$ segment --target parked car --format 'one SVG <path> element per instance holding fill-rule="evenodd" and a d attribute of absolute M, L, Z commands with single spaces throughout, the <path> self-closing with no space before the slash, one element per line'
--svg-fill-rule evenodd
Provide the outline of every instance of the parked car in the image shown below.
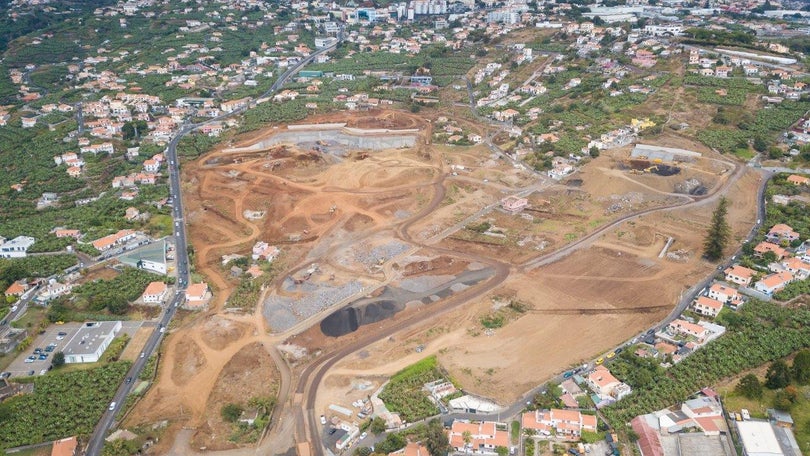
<path fill-rule="evenodd" d="M 36 356 L 32 355 L 28 357 L 27 357 L 24 362 L 26 363 L 30 363 L 34 362 L 37 358 Z"/>
<path fill-rule="evenodd" d="M 32 376 L 36 373 L 35 372 L 34 370 L 31 370 L 28 372 L 28 376 Z"/>
<path fill-rule="evenodd" d="M 326 417 L 323 415 L 320 416 L 320 421 L 322 425 L 325 425 L 327 422 Z"/>
<path fill-rule="evenodd" d="M 38 359 L 41 360 L 46 360 L 48 358 L 48 354 L 47 353 L 43 353 L 39 355 Z"/>

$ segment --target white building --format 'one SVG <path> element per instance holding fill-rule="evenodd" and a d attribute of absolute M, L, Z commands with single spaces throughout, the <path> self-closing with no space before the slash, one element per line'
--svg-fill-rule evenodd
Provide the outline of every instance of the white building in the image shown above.
<path fill-rule="evenodd" d="M 0 238 L 0 258 L 23 258 L 27 256 L 27 250 L 35 243 L 35 239 L 33 237 L 23 236 L 19 236 L 11 240 L 3 242 L 2 238 Z"/>
<path fill-rule="evenodd" d="M 780 446 L 773 429 L 770 423 L 766 421 L 748 420 L 736 422 L 743 448 L 743 454 L 750 456 L 783 456 L 784 453 Z"/>
<path fill-rule="evenodd" d="M 163 282 L 156 281 L 150 283 L 146 288 L 142 295 L 143 303 L 162 303 L 167 295 L 168 289 L 167 285 Z"/>
<path fill-rule="evenodd" d="M 66 363 L 85 363 L 98 362 L 104 352 L 110 344 L 122 327 L 122 321 L 107 321 L 103 322 L 88 322 L 83 324 L 76 332 L 64 348 L 65 360 Z"/>

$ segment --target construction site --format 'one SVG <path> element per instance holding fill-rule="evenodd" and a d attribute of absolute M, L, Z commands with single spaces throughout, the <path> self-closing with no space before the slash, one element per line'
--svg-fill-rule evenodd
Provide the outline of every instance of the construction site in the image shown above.
<path fill-rule="evenodd" d="M 587 163 L 561 182 L 516 166 L 484 145 L 452 148 L 430 144 L 431 120 L 401 111 L 369 111 L 308 119 L 305 135 L 290 134 L 295 128 L 271 128 L 244 138 L 183 166 L 183 188 L 195 268 L 210 283 L 215 296 L 205 314 L 189 316 L 168 337 L 157 381 L 124 424 L 136 426 L 168 419 L 171 438 L 161 442 L 167 454 L 189 454 L 187 450 L 239 448 L 216 430 L 216 412 L 225 402 L 220 390 L 236 363 L 250 362 L 244 352 L 262 353 L 250 369 L 269 381 L 278 400 L 275 423 L 257 451 L 291 448 L 310 440 L 311 424 L 308 409 L 331 418 L 330 406 L 351 408 L 390 375 L 429 354 L 436 354 L 442 366 L 470 392 L 505 406 L 547 378 L 632 337 L 669 313 L 685 290 L 714 267 L 701 259 L 702 234 L 720 195 L 730 198 L 729 221 L 738 238 L 754 223 L 759 175 L 691 143 L 689 160 L 634 154 L 629 148 L 614 149 Z M 259 240 L 279 248 L 284 267 L 266 287 L 253 312 L 228 312 L 224 304 L 235 286 L 221 260 L 224 255 L 248 255 Z M 505 297 L 520 301 L 526 308 L 500 328 L 484 331 L 480 319 L 496 310 Z M 357 138 L 387 138 L 361 144 L 320 134 L 318 123 Z M 268 393 L 267 383 L 257 383 L 242 390 L 243 397 Z M 502 207 L 508 195 L 521 204 L 514 210 Z M 687 184 L 693 178 L 703 189 Z"/>

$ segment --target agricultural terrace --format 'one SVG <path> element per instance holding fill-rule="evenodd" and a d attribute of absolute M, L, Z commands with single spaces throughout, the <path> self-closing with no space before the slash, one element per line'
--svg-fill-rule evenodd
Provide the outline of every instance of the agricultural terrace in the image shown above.
<path fill-rule="evenodd" d="M 130 362 L 115 362 L 91 369 L 35 377 L 31 379 L 34 385 L 33 393 L 13 397 L 0 404 L 0 445 L 3 449 L 59 439 L 75 435 L 86 435 L 90 434 L 107 407 L 130 366 Z"/>
<path fill-rule="evenodd" d="M 436 356 L 430 356 L 408 367 L 393 375 L 378 397 L 385 403 L 389 411 L 399 413 L 404 422 L 414 422 L 439 413 L 438 407 L 428 398 L 428 393 L 422 388 L 425 383 L 446 379 L 447 377 L 440 368 Z"/>

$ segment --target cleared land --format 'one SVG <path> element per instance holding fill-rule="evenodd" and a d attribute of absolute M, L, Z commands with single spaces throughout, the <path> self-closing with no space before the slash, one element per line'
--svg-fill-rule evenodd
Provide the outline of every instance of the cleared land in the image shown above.
<path fill-rule="evenodd" d="M 128 420 L 135 425 L 168 418 L 196 430 L 182 436 L 195 447 L 228 448 L 222 425 L 211 418 L 228 400 L 221 389 L 236 359 L 244 360 L 246 352 L 265 352 L 257 344 L 262 342 L 273 360 L 254 361 L 255 378 L 279 378 L 279 424 L 266 440 L 281 448 L 292 441 L 293 426 L 300 442 L 307 426 L 292 413 L 305 404 L 304 393 L 317 392 L 316 414 L 332 403 L 348 406 L 380 385 L 382 379 L 428 354 L 437 354 L 442 365 L 468 390 L 506 404 L 558 371 L 608 350 L 659 320 L 672 309 L 681 292 L 709 273 L 713 266 L 700 259 L 702 237 L 718 194 L 727 194 L 732 201 L 729 216 L 736 236 L 741 237 L 755 220 L 757 176 L 678 136 L 663 136 L 655 143 L 701 151 L 705 158 L 677 165 L 679 172 L 668 176 L 632 171 L 628 147 L 606 153 L 559 183 L 516 168 L 484 147 L 451 147 L 426 145 L 431 123 L 409 113 L 381 111 L 319 118 L 308 123 L 344 122 L 355 128 L 419 129 L 415 148 L 352 151 L 328 142 L 284 143 L 255 147 L 279 130 L 270 129 L 216 151 L 184 167 L 184 186 L 195 264 L 216 291 L 210 310 L 171 330 L 157 382 Z M 227 313 L 225 302 L 236 283 L 221 263 L 222 254 L 249 254 L 253 243 L 261 240 L 281 248 L 284 269 L 262 294 L 253 313 Z M 510 300 L 520 301 L 526 310 L 508 315 L 503 326 L 487 332 L 480 322 Z M 511 194 L 526 195 L 531 206 L 520 214 L 509 214 L 498 208 L 500 199 Z M 321 355 L 338 356 L 335 366 L 311 376 L 310 363 Z M 272 347 L 282 343 L 291 371 Z M 658 256 L 669 236 L 675 240 L 664 259 Z M 304 373 L 303 382 L 292 392 L 293 379 Z M 342 347 L 354 348 L 345 358 Z M 489 229 L 475 229 L 486 221 Z"/>

